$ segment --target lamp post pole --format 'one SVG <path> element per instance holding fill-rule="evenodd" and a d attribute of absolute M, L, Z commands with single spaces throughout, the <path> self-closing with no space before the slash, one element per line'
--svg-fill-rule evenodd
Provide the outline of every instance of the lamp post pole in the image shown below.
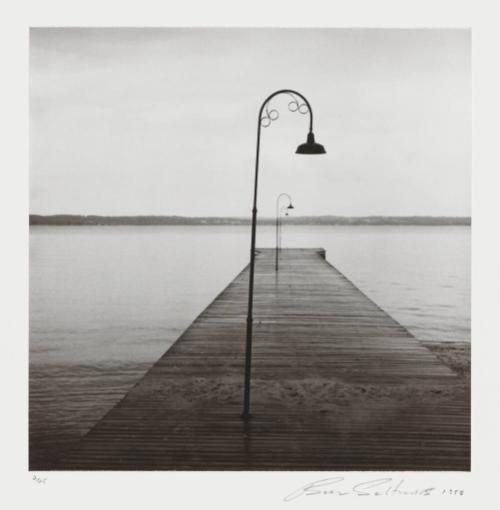
<path fill-rule="evenodd" d="M 258 116 L 255 169 L 252 215 L 249 281 L 248 304 L 246 327 L 245 367 L 244 386 L 244 403 L 242 417 L 245 421 L 251 419 L 250 408 L 251 357 L 252 352 L 253 314 L 253 304 L 254 282 L 256 228 L 257 212 L 257 198 L 261 129 L 262 126 L 266 127 L 270 125 L 272 121 L 276 120 L 279 116 L 277 110 L 268 110 L 268 104 L 271 99 L 280 94 L 286 94 L 292 97 L 293 101 L 289 102 L 288 107 L 291 111 L 298 111 L 304 114 L 309 113 L 309 130 L 306 143 L 302 144 L 297 148 L 296 153 L 301 154 L 322 154 L 326 152 L 323 146 L 315 142 L 313 131 L 313 113 L 308 101 L 302 94 L 290 89 L 282 89 L 273 93 L 266 98 L 260 107 Z M 304 102 L 300 105 L 296 97 L 297 96 Z"/>
<path fill-rule="evenodd" d="M 284 209 L 293 209 L 292 200 L 289 194 L 285 193 L 281 193 L 277 198 L 276 203 L 276 237 L 275 260 L 275 271 L 279 271 L 279 259 L 278 261 L 280 248 L 281 224 L 281 211 Z M 288 197 L 289 205 L 282 208 L 279 207 L 281 197 Z"/>

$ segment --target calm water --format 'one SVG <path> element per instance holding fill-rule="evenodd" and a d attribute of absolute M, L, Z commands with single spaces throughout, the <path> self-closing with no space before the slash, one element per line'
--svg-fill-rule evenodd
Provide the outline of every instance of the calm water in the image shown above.
<path fill-rule="evenodd" d="M 249 226 L 187 227 L 40 227 L 30 228 L 30 462 L 32 468 L 45 468 L 110 408 L 248 262 Z M 296 227 L 284 225 L 283 247 L 324 247 L 328 260 L 370 297 L 420 339 L 428 341 L 470 341 L 470 227 Z M 259 227 L 257 246 L 273 246 L 275 230 L 271 227 Z"/>

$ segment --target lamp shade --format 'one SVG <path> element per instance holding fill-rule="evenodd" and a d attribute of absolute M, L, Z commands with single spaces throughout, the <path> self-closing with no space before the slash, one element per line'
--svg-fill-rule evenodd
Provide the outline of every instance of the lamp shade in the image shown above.
<path fill-rule="evenodd" d="M 294 206 L 290 203 L 288 207 L 286 208 L 289 209 L 294 209 Z"/>
<path fill-rule="evenodd" d="M 307 138 L 307 142 L 303 144 L 299 145 L 296 151 L 296 154 L 325 154 L 326 152 L 324 146 L 315 142 L 315 138 L 313 133 L 309 131 Z"/>

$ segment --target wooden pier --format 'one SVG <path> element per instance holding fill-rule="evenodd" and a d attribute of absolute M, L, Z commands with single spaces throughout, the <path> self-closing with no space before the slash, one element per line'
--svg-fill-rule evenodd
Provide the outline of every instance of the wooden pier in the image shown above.
<path fill-rule="evenodd" d="M 463 380 L 441 362 L 403 327 L 394 320 L 325 260 L 324 250 L 315 249 L 283 249 L 278 275 L 274 270 L 274 250 L 261 249 L 256 260 L 252 389 L 252 418 L 246 426 L 240 417 L 242 410 L 246 314 L 248 294 L 248 268 L 244 269 L 205 310 L 120 402 L 105 415 L 59 463 L 55 469 L 94 470 L 470 470 L 470 397 Z"/>

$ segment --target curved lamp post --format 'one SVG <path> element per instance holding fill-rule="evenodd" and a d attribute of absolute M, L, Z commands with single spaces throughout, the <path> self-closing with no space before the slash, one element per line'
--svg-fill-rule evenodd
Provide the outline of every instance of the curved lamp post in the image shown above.
<path fill-rule="evenodd" d="M 275 260 L 275 271 L 278 271 L 279 265 L 278 254 L 281 249 L 281 211 L 288 209 L 294 209 L 290 195 L 286 193 L 282 193 L 277 197 L 276 204 L 276 237 Z M 281 197 L 287 197 L 289 202 L 289 206 L 284 206 L 280 208 L 279 205 Z M 288 215 L 288 211 L 286 214 Z"/>
<path fill-rule="evenodd" d="M 268 105 L 271 99 L 278 95 L 283 94 L 289 95 L 292 99 L 288 104 L 289 111 L 298 112 L 302 114 L 309 114 L 309 129 L 306 142 L 298 146 L 296 150 L 296 154 L 322 154 L 327 153 L 321 144 L 316 143 L 313 131 L 313 114 L 312 109 L 308 101 L 302 94 L 290 89 L 282 89 L 273 93 L 265 99 L 260 108 L 258 116 L 256 154 L 252 216 L 249 282 L 248 307 L 246 330 L 245 369 L 244 390 L 244 408 L 242 416 L 244 420 L 250 419 L 250 391 L 251 369 L 252 340 L 253 318 L 253 300 L 254 278 L 257 205 L 258 176 L 259 166 L 260 146 L 261 128 L 269 126 L 273 121 L 278 119 L 279 115 L 278 111 L 274 109 L 269 110 Z M 303 101 L 299 104 L 299 99 Z"/>

